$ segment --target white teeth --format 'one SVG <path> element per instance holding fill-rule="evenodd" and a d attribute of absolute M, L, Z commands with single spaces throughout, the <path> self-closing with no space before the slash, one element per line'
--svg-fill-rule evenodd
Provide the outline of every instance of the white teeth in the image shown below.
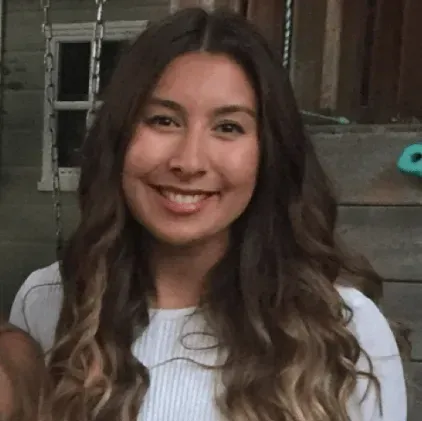
<path fill-rule="evenodd" d="M 162 191 L 162 193 L 165 197 L 174 202 L 181 204 L 194 204 L 199 202 L 207 196 L 203 194 L 189 195 L 185 195 L 167 191 Z"/>

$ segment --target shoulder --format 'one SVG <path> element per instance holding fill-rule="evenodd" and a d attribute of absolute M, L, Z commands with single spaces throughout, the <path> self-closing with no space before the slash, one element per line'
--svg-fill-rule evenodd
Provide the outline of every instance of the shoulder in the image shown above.
<path fill-rule="evenodd" d="M 58 262 L 48 266 L 37 270 L 31 273 L 19 289 L 12 306 L 9 321 L 14 325 L 27 332 L 39 342 L 46 351 L 51 345 L 53 340 L 55 329 L 59 315 L 62 299 L 62 289 Z"/>
<path fill-rule="evenodd" d="M 353 312 L 348 327 L 355 336 L 366 355 L 362 354 L 356 365 L 356 369 L 361 372 L 367 372 L 371 370 L 380 383 L 380 394 L 379 397 L 373 383 L 368 382 L 367 378 L 359 376 L 355 391 L 349 402 L 349 416 L 351 420 L 372 421 L 406 421 L 407 405 L 406 387 L 403 366 L 396 340 L 387 320 L 375 303 L 359 291 L 350 287 L 337 286 L 337 289 L 347 307 Z M 382 412 L 380 408 L 379 403 L 381 403 Z"/>
<path fill-rule="evenodd" d="M 376 304 L 362 293 L 355 288 L 342 286 L 337 286 L 337 289 L 343 300 L 352 312 L 352 316 L 349 324 L 349 328 L 359 341 L 361 346 L 370 356 L 381 357 L 386 356 L 399 355 L 398 347 L 388 321 Z"/>

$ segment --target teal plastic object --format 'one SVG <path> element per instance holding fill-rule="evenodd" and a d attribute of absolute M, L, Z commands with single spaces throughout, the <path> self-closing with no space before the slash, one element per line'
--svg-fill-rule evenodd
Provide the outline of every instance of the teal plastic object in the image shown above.
<path fill-rule="evenodd" d="M 410 145 L 404 149 L 397 163 L 399 170 L 405 173 L 417 176 L 422 178 L 422 143 Z"/>

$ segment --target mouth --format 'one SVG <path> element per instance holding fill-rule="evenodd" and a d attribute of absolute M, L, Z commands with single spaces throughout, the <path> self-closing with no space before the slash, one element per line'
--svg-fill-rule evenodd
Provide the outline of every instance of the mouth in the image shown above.
<path fill-rule="evenodd" d="M 156 191 L 168 202 L 176 205 L 179 211 L 190 211 L 199 210 L 202 204 L 206 202 L 209 198 L 218 194 L 218 193 L 214 191 L 194 190 L 187 190 L 164 186 L 150 186 Z"/>

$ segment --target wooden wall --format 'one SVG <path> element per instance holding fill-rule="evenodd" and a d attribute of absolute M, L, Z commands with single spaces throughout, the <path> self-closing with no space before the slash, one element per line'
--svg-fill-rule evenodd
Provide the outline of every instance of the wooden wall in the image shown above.
<path fill-rule="evenodd" d="M 390 123 L 397 120 L 404 122 L 422 123 L 422 79 L 420 75 L 422 56 L 422 39 L 420 25 L 422 17 L 422 2 L 418 0 L 379 0 L 370 2 L 366 0 L 320 0 L 313 2 L 295 1 L 294 26 L 293 66 L 292 77 L 300 106 L 304 109 L 325 114 L 343 115 L 356 122 L 363 123 Z M 324 99 L 327 89 L 333 100 L 329 104 Z M 328 75 L 328 80 L 324 80 L 324 75 Z"/>
<path fill-rule="evenodd" d="M 340 201 L 340 215 L 339 232 L 355 250 L 364 251 L 387 281 L 385 286 L 384 305 L 387 316 L 407 322 L 414 328 L 412 361 L 408 366 L 414 399 L 411 407 L 409 421 L 420 421 L 422 410 L 422 233 L 422 181 L 402 175 L 395 169 L 395 162 L 405 145 L 422 139 L 422 129 L 410 131 L 405 127 L 360 126 L 344 129 L 335 128 L 313 129 L 313 138 L 319 154 L 338 189 Z M 50 194 L 37 192 L 37 182 L 40 178 L 43 86 L 43 40 L 40 32 L 41 16 L 36 0 L 8 0 L 5 26 L 5 52 L 2 64 L 4 86 L 1 122 L 0 188 L 0 296 L 5 313 L 20 284 L 31 271 L 53 261 L 55 244 L 53 209 Z M 312 49 L 305 39 L 322 37 L 320 30 L 311 26 L 312 21 L 325 19 L 321 9 L 311 9 L 298 16 L 305 34 L 303 40 L 297 40 L 294 59 L 295 85 L 304 107 L 318 105 L 315 87 L 321 84 L 321 75 L 316 72 L 322 51 Z M 170 0 L 120 0 L 106 3 L 106 19 L 159 19 L 169 12 Z M 93 0 L 53 0 L 54 8 L 53 19 L 57 22 L 81 22 L 94 20 Z M 63 198 L 66 227 L 69 231 L 78 217 L 73 194 L 65 194 Z M 238 0 L 218 0 L 218 4 L 230 4 L 235 7 Z M 189 4 L 192 0 L 171 0 L 177 6 Z"/>
<path fill-rule="evenodd" d="M 356 126 L 343 129 L 337 128 L 323 130 L 319 128 L 312 129 L 314 142 L 320 157 L 336 186 L 340 204 L 338 232 L 352 250 L 366 255 L 380 274 L 386 279 L 384 287 L 383 306 L 386 315 L 392 319 L 404 323 L 412 329 L 412 360 L 407 366 L 411 399 L 409 421 L 420 421 L 422 412 L 422 264 L 422 180 L 401 174 L 396 167 L 396 161 L 405 147 L 410 144 L 422 141 L 422 128 L 418 131 L 408 131 L 405 126 Z"/>
<path fill-rule="evenodd" d="M 40 1 L 28 0 L 8 0 L 6 3 L 4 56 L 2 62 L 2 70 L 4 86 L 2 100 L 0 170 L 0 301 L 3 305 L 3 311 L 7 312 L 12 299 L 19 285 L 32 270 L 52 262 L 55 258 L 55 233 L 53 208 L 50 194 L 37 192 L 37 186 L 41 173 L 42 123 L 44 78 L 43 61 L 44 42 L 41 32 L 42 13 L 39 8 Z M 169 0 L 120 0 L 108 2 L 105 8 L 105 18 L 111 20 L 154 20 L 159 19 L 169 13 Z M 94 0 L 52 0 L 52 17 L 55 22 L 86 22 L 95 20 Z M 63 194 L 65 228 L 69 231 L 75 222 L 78 214 L 73 194 Z"/>
<path fill-rule="evenodd" d="M 396 125 L 379 126 L 361 125 L 346 127 L 316 127 L 310 128 L 317 151 L 337 189 L 339 200 L 339 214 L 338 233 L 354 251 L 363 252 L 385 279 L 383 305 L 386 315 L 394 320 L 401 321 L 412 329 L 412 361 L 407 365 L 410 394 L 409 421 L 420 421 L 422 412 L 422 278 L 422 216 L 422 180 L 399 174 L 395 163 L 405 147 L 411 143 L 422 142 L 422 126 Z M 385 118 L 398 110 L 396 91 L 404 104 L 415 110 L 422 107 L 420 78 L 415 77 L 415 70 L 422 54 L 418 54 L 422 37 L 418 36 L 418 17 L 422 17 L 421 1 L 417 0 L 384 1 L 378 2 L 378 37 L 371 52 L 374 65 L 370 78 L 368 110 L 363 110 L 360 101 L 366 0 L 322 0 L 317 2 L 296 2 L 294 17 L 294 33 L 291 77 L 300 109 L 324 112 L 323 101 L 331 102 L 333 112 L 359 119 L 367 112 L 370 119 L 378 116 Z M 395 62 L 396 54 L 397 31 L 403 32 L 402 57 L 400 66 Z M 252 15 L 251 19 L 264 28 L 267 34 L 278 33 L 269 29 L 274 19 L 264 22 Z M 397 14 L 404 3 L 403 25 L 398 30 Z M 275 0 L 266 0 L 266 5 L 276 14 Z M 400 73 L 400 83 L 393 90 Z M 278 39 L 271 39 L 276 45 Z"/>

